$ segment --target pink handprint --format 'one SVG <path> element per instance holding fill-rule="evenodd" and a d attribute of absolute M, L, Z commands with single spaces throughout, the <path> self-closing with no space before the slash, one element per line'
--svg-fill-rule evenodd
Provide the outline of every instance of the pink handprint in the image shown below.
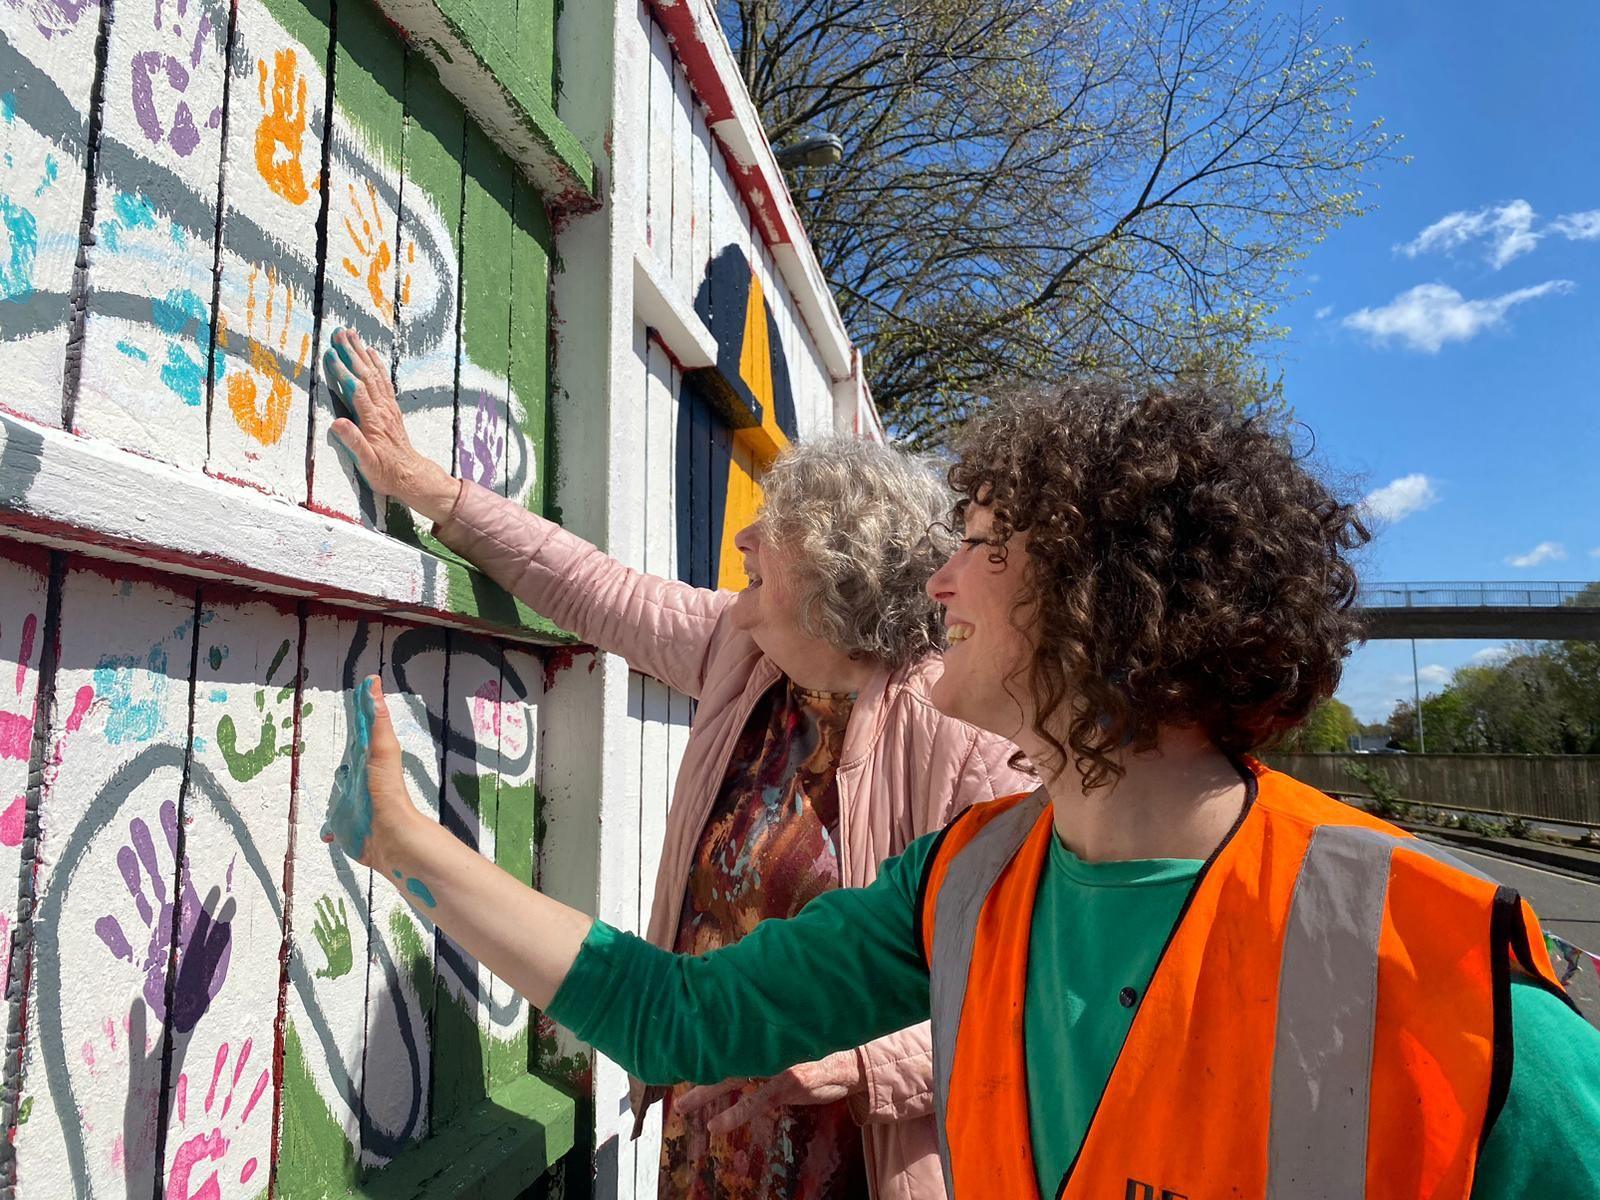
<path fill-rule="evenodd" d="M 204 1099 L 203 1112 L 196 1114 L 195 1131 L 179 1144 L 175 1152 L 165 1194 L 169 1200 L 220 1200 L 221 1188 L 217 1174 L 232 1142 L 224 1130 L 225 1125 L 236 1138 L 267 1088 L 271 1072 L 265 1068 L 256 1076 L 247 1099 L 239 1089 L 251 1056 L 253 1041 L 247 1038 L 240 1049 L 219 1105 L 219 1088 L 230 1053 L 230 1046 L 224 1042 L 217 1050 L 210 1084 Z M 188 1093 L 189 1079 L 186 1073 L 178 1076 L 174 1100 L 179 1137 L 189 1129 Z M 239 1182 L 247 1185 L 258 1169 L 258 1159 L 252 1156 L 240 1167 Z M 196 1174 L 205 1177 L 196 1185 Z M 232 1122 L 227 1121 L 231 1109 L 234 1114 Z M 209 1163 L 220 1165 L 208 1170 Z M 240 1107 L 234 1109 L 236 1096 Z"/>
<path fill-rule="evenodd" d="M 131 100 L 139 126 L 153 145 L 166 140 L 181 158 L 189 156 L 198 145 L 201 135 L 186 95 L 193 70 L 197 69 L 213 29 L 210 12 L 196 11 L 192 41 L 184 38 L 184 22 L 192 2 L 197 9 L 202 0 L 175 0 L 175 12 L 163 13 L 163 0 L 155 0 L 155 28 L 167 36 L 168 48 L 143 50 L 132 56 Z M 222 116 L 219 105 L 210 111 L 205 122 L 207 128 L 218 128 Z M 165 87 L 158 90 L 162 100 L 160 107 L 169 109 L 165 121 L 158 110 L 156 76 L 165 76 Z"/>
<path fill-rule="evenodd" d="M 236 906 L 231 896 L 218 912 L 221 888 L 213 888 L 204 905 L 200 903 L 185 859 L 179 871 L 181 897 L 172 1012 L 166 1012 L 164 975 L 173 914 L 165 880 L 172 871 L 163 871 L 148 824 L 137 816 L 129 824 L 130 843 L 119 848 L 116 863 L 143 924 L 149 931 L 147 947 L 141 964 L 117 918 L 108 914 L 96 921 L 95 932 L 114 956 L 142 967 L 145 974 L 144 999 L 158 1019 L 168 1019 L 179 1033 L 190 1033 L 223 985 L 231 952 L 231 920 Z M 160 819 L 173 860 L 177 859 L 177 821 L 175 805 L 169 800 L 160 808 Z M 227 881 L 231 888 L 231 865 Z"/>

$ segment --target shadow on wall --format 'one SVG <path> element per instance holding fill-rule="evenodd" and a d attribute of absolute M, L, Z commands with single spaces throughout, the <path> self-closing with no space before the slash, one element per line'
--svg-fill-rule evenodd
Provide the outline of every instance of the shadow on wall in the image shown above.
<path fill-rule="evenodd" d="M 777 326 L 759 280 L 741 247 L 729 244 L 713 257 L 696 295 L 695 310 L 712 331 L 719 356 L 714 370 L 687 374 L 680 393 L 676 435 L 677 545 L 681 580 L 700 587 L 738 589 L 746 584 L 742 560 L 732 546 L 733 536 L 753 519 L 762 500 L 758 477 L 770 464 L 773 446 L 780 448 L 797 437 L 797 418 L 788 363 Z"/>

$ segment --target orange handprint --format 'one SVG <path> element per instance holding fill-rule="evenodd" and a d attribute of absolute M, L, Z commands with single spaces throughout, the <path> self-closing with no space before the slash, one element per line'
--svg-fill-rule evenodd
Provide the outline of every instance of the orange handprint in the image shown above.
<path fill-rule="evenodd" d="M 274 52 L 269 102 L 268 66 L 264 59 L 257 60 L 258 96 L 263 115 L 256 132 L 256 161 L 259 175 L 275 193 L 295 205 L 303 204 L 319 183 L 314 178 L 308 186 L 301 158 L 307 115 L 307 80 L 298 71 L 296 51 L 291 47 Z"/>
<path fill-rule="evenodd" d="M 365 281 L 374 308 L 384 323 L 393 326 L 395 305 L 385 277 L 395 262 L 384 226 L 382 210 L 374 183 L 366 181 L 367 203 L 363 203 L 354 181 L 349 184 L 351 209 L 360 224 L 359 232 L 349 215 L 344 216 L 344 223 L 354 255 L 366 265 L 364 270 L 347 255 L 342 264 L 353 279 Z M 411 277 L 409 267 L 416 257 L 414 243 L 407 246 L 407 268 L 400 282 L 400 304 L 408 304 Z"/>
<path fill-rule="evenodd" d="M 300 381 L 308 362 L 310 333 L 302 333 L 291 375 L 286 376 L 280 362 L 287 362 L 294 305 L 293 291 L 286 285 L 280 285 L 275 267 L 266 269 L 266 297 L 258 334 L 257 283 L 262 273 L 258 267 L 250 273 L 246 306 L 247 332 L 249 336 L 249 367 L 240 366 L 225 377 L 228 406 L 241 430 L 267 447 L 276 444 L 286 429 L 296 384 Z M 225 318 L 219 322 L 219 342 L 225 350 L 230 342 Z M 259 404 L 261 389 L 257 376 L 266 384 L 265 404 Z"/>

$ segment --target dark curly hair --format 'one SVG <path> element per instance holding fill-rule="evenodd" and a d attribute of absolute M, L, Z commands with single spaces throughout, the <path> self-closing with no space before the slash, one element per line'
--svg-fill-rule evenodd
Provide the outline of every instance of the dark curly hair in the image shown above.
<path fill-rule="evenodd" d="M 1297 725 L 1335 688 L 1360 626 L 1352 610 L 1358 582 L 1348 554 L 1370 540 L 1357 507 L 1336 497 L 1293 448 L 1280 420 L 1242 414 L 1230 396 L 1195 388 L 1147 389 L 1117 383 L 1087 383 L 1047 390 L 1027 389 L 1001 396 L 958 434 L 949 480 L 957 495 L 957 525 L 973 503 L 992 508 L 991 559 L 1003 562 L 1006 538 L 1026 532 L 1030 571 L 1013 612 L 1038 611 L 1034 652 L 1024 671 L 1036 705 L 1035 732 L 1094 789 L 1119 777 L 1118 752 L 1152 750 L 1162 726 L 1199 726 L 1221 750 L 1235 755 L 1267 744 Z M 1065 744 L 1058 737 L 1062 704 L 1071 704 Z"/>

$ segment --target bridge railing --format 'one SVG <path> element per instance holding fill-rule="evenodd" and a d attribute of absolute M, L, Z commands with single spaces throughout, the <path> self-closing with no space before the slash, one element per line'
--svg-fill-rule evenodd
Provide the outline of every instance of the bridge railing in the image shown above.
<path fill-rule="evenodd" d="M 1404 801 L 1438 808 L 1490 813 L 1600 829 L 1600 755 L 1549 756 L 1472 754 L 1365 755 L 1345 753 L 1292 754 L 1269 752 L 1266 759 L 1276 768 L 1320 790 L 1347 795 L 1367 795 L 1367 788 L 1349 775 L 1347 765 L 1357 763 L 1386 773 Z"/>
<path fill-rule="evenodd" d="M 1478 582 L 1413 582 L 1397 583 L 1379 582 L 1360 587 L 1357 605 L 1365 608 L 1460 607 L 1567 607 L 1600 609 L 1600 589 L 1593 582 L 1513 581 L 1482 581 Z"/>

